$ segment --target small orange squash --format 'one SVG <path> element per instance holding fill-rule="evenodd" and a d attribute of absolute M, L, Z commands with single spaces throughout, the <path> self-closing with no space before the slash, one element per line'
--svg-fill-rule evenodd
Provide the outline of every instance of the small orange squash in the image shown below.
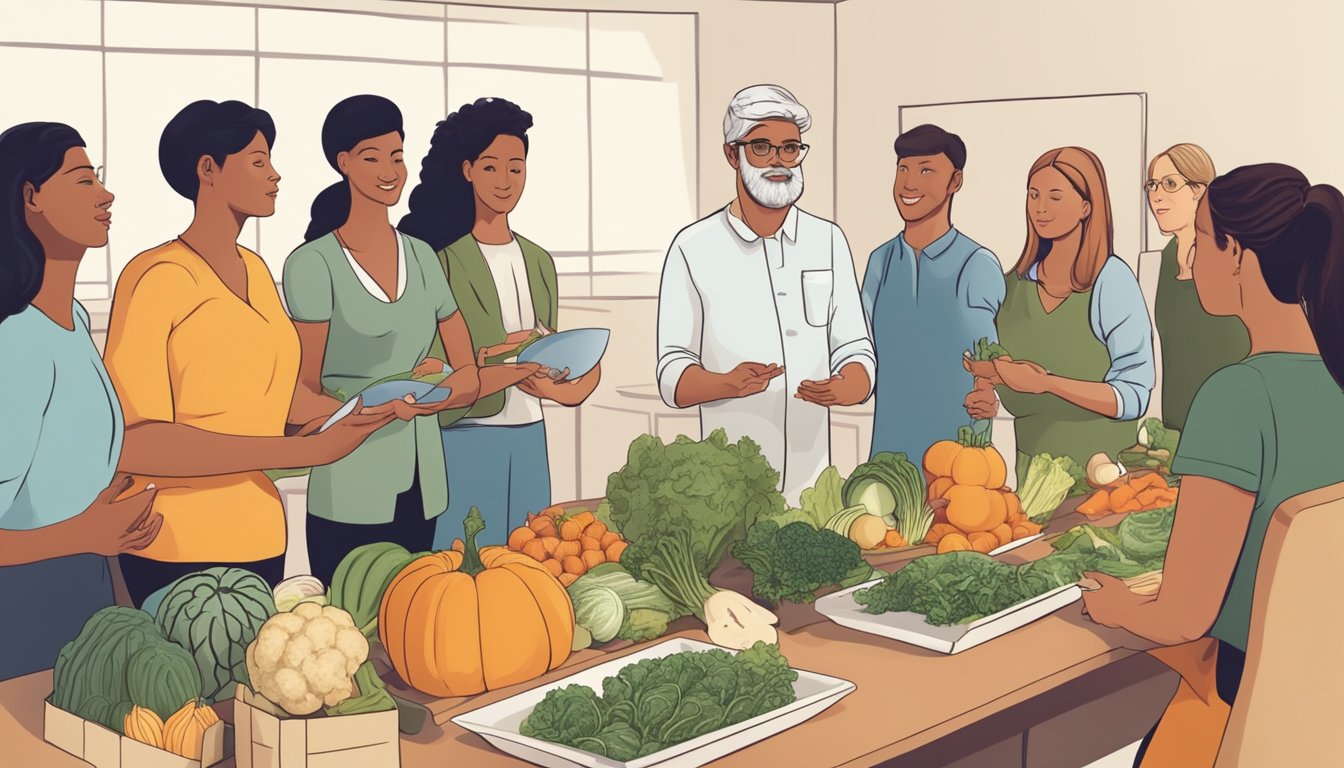
<path fill-rule="evenodd" d="M 169 751 L 192 760 L 201 759 L 202 742 L 206 729 L 218 721 L 218 715 L 209 706 L 201 706 L 197 700 L 190 700 L 164 722 L 162 747 Z"/>
<path fill-rule="evenodd" d="M 123 734 L 135 740 L 158 748 L 163 748 L 163 733 L 164 723 L 154 711 L 146 707 L 134 706 L 126 716 L 123 725 Z"/>
<path fill-rule="evenodd" d="M 557 578 L 547 566 L 504 547 L 477 548 L 475 537 L 486 527 L 478 509 L 473 507 L 465 522 L 465 553 L 437 552 L 419 557 L 403 568 L 387 587 L 380 606 L 378 632 L 394 669 L 409 686 L 435 697 L 456 697 L 472 695 L 537 678 L 561 665 L 571 653 L 575 623 L 572 604 L 564 586 L 568 572 Z"/>

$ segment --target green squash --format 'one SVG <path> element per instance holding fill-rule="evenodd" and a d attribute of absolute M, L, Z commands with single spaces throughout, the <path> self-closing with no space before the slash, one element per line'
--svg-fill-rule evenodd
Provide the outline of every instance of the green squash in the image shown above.
<path fill-rule="evenodd" d="M 377 542 L 358 547 L 345 556 L 334 573 L 330 587 L 331 604 L 349 613 L 355 624 L 371 640 L 377 638 L 377 619 L 383 594 L 394 577 L 417 556 L 395 543 Z"/>
<path fill-rule="evenodd" d="M 174 582 L 158 608 L 156 620 L 163 635 L 192 654 L 201 679 L 201 697 L 209 704 L 233 697 L 237 682 L 248 682 L 245 656 L 247 646 L 254 640 L 262 625 L 276 611 L 270 588 L 261 577 L 245 569 L 214 567 L 201 572 L 189 574 Z"/>
<path fill-rule="evenodd" d="M 165 721 L 188 701 L 200 698 L 201 678 L 194 659 L 190 653 L 173 643 L 164 640 L 160 643 L 142 648 L 131 657 L 127 673 L 129 694 L 131 703 L 151 710 Z"/>

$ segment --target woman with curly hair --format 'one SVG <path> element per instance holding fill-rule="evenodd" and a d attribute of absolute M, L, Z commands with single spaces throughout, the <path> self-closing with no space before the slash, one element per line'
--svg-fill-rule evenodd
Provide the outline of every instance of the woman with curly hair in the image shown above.
<path fill-rule="evenodd" d="M 523 342 L 537 329 L 555 330 L 558 318 L 557 278 L 553 259 L 544 249 L 511 230 L 508 218 L 522 196 L 526 181 L 531 115 L 512 102 L 497 98 L 484 98 L 463 106 L 438 124 L 416 188 L 410 196 L 410 212 L 400 221 L 400 231 L 425 241 L 435 248 L 476 348 L 509 347 Z M 448 548 L 471 507 L 478 507 L 487 523 L 482 544 L 504 544 L 509 531 L 524 523 L 525 515 L 550 505 L 550 484 L 542 399 L 572 407 L 583 403 L 598 385 L 600 368 L 577 379 L 556 381 L 542 374 L 522 381 L 514 388 L 479 399 L 470 409 L 439 414 L 450 491 L 448 513 L 439 517 L 434 547 Z M 425 367 L 441 366 L 442 350 L 437 344 Z"/>

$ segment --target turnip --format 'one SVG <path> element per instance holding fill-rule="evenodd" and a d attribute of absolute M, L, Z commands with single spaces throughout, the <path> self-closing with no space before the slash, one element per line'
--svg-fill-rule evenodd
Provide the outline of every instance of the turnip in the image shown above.
<path fill-rule="evenodd" d="M 769 644 L 777 644 L 778 637 L 776 628 L 778 617 L 741 594 L 730 590 L 718 590 L 704 601 L 704 617 L 711 642 L 724 647 L 739 650 L 749 648 L 759 641 Z"/>

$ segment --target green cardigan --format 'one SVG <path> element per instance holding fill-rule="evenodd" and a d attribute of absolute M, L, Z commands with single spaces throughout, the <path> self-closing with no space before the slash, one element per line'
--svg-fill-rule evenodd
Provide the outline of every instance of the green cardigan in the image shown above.
<path fill-rule="evenodd" d="M 497 287 L 477 241 L 470 233 L 438 252 L 438 257 L 446 273 L 452 291 L 470 333 L 473 351 L 503 343 L 506 337 Z M 538 321 L 549 330 L 556 330 L 558 311 L 557 277 L 553 258 L 543 249 L 515 232 L 515 237 L 521 248 L 535 315 Z M 499 414 L 505 405 L 505 392 L 499 392 L 480 399 L 471 408 L 443 411 L 439 418 L 441 427 L 449 427 L 464 418 L 485 418 Z M 436 336 L 429 356 L 446 361 L 446 355 L 440 339 Z"/>

